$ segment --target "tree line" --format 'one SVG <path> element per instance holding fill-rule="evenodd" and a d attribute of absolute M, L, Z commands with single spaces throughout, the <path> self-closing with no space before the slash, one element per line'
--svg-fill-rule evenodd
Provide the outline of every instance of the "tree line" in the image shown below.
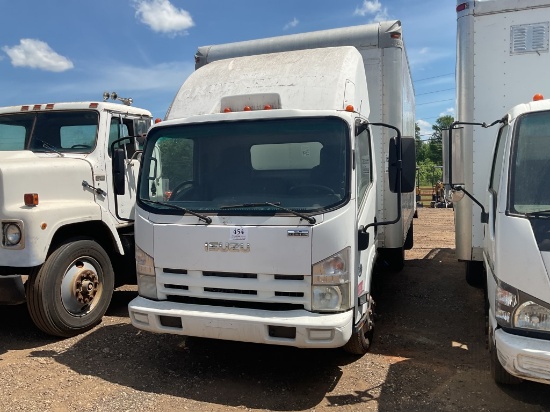
<path fill-rule="evenodd" d="M 429 138 L 423 140 L 420 134 L 420 127 L 415 123 L 415 139 L 417 166 L 418 169 L 417 174 L 418 184 L 421 186 L 432 186 L 437 182 L 442 180 L 442 167 L 443 163 L 442 152 L 442 131 L 449 128 L 454 121 L 453 115 L 443 115 L 438 118 L 432 126 L 433 132 Z"/>

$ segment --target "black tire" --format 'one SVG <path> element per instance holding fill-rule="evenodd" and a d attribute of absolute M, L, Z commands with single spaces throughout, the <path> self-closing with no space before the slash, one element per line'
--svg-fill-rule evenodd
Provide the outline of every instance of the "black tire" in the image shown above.
<path fill-rule="evenodd" d="M 69 337 L 77 335 L 94 327 L 100 322 L 108 307 L 111 299 L 114 287 L 114 274 L 109 257 L 103 248 L 97 243 L 90 239 L 71 239 L 54 250 L 48 257 L 45 263 L 31 273 L 26 285 L 27 304 L 30 315 L 37 327 L 47 334 L 62 337 Z"/>
<path fill-rule="evenodd" d="M 391 272 L 400 272 L 404 268 L 405 256 L 405 251 L 404 246 L 400 248 L 388 248 L 379 250 L 380 257 L 383 262 L 383 270 Z"/>
<path fill-rule="evenodd" d="M 485 288 L 486 282 L 485 270 L 482 262 L 478 261 L 465 261 L 465 277 L 466 281 L 470 286 L 481 289 Z"/>
<path fill-rule="evenodd" d="M 508 372 L 505 369 L 501 364 L 498 358 L 496 347 L 495 348 L 493 337 L 492 329 L 489 325 L 489 330 L 488 337 L 489 341 L 490 363 L 490 367 L 491 375 L 494 380 L 497 384 L 510 385 L 517 385 L 523 382 L 522 379 L 512 375 Z"/>
<path fill-rule="evenodd" d="M 407 235 L 403 246 L 405 250 L 411 250 L 414 246 L 414 236 L 413 223 L 411 220 L 411 224 L 407 233 Z"/>
<path fill-rule="evenodd" d="M 348 342 L 344 345 L 343 349 L 350 354 L 362 356 L 368 352 L 372 343 L 374 335 L 374 303 L 371 297 L 369 299 L 368 317 L 362 327 L 353 333 Z"/>

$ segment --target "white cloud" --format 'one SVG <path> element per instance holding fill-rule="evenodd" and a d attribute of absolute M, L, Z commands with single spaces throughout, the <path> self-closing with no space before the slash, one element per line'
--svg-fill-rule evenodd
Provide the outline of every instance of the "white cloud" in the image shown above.
<path fill-rule="evenodd" d="M 361 6 L 356 8 L 353 15 L 366 16 L 371 17 L 371 22 L 385 21 L 389 19 L 389 15 L 386 7 L 383 7 L 379 0 L 364 0 Z"/>
<path fill-rule="evenodd" d="M 433 131 L 432 127 L 432 123 L 426 121 L 419 118 L 416 122 L 420 128 L 420 131 L 421 139 L 424 140 L 428 138 L 432 135 Z"/>
<path fill-rule="evenodd" d="M 287 23 L 283 28 L 283 30 L 288 30 L 289 28 L 293 28 L 297 26 L 299 23 L 299 19 L 298 21 L 295 17 L 291 22 Z"/>
<path fill-rule="evenodd" d="M 20 44 L 12 47 L 5 46 L 1 48 L 9 57 L 13 66 L 18 67 L 27 67 L 55 72 L 61 72 L 72 69 L 75 65 L 67 58 L 60 55 L 50 48 L 48 44 L 42 41 L 35 39 L 21 39 Z"/>
<path fill-rule="evenodd" d="M 452 108 L 447 108 L 444 112 L 440 113 L 439 117 L 450 115 L 454 117 L 455 111 L 454 107 L 450 107 Z"/>
<path fill-rule="evenodd" d="M 167 0 L 135 0 L 136 15 L 142 23 L 150 27 L 153 31 L 172 35 L 183 34 L 187 34 L 186 30 L 194 26 L 193 20 L 190 14 L 186 10 L 178 9 Z"/>
<path fill-rule="evenodd" d="M 412 69 L 416 69 L 418 71 L 424 67 L 433 67 L 434 62 L 441 61 L 454 61 L 455 49 L 436 49 L 425 47 L 419 49 L 417 48 L 408 48 L 407 53 L 410 65 Z"/>

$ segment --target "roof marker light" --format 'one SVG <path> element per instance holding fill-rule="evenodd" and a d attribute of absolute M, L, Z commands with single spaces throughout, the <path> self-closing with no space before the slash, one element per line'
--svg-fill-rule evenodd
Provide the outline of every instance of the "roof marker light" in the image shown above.
<path fill-rule="evenodd" d="M 544 98 L 542 94 L 538 93 L 533 96 L 533 101 L 537 101 L 544 100 Z"/>
<path fill-rule="evenodd" d="M 45 108 L 49 110 L 53 109 L 54 108 L 54 104 L 52 103 L 48 104 L 47 104 Z"/>
<path fill-rule="evenodd" d="M 160 123 L 161 122 L 163 121 L 159 118 L 156 118 L 154 122 L 156 124 Z"/>
<path fill-rule="evenodd" d="M 97 103 L 90 103 L 89 108 L 98 108 L 99 104 Z"/>
<path fill-rule="evenodd" d="M 232 112 L 231 108 L 227 107 L 223 109 L 224 114 L 225 113 L 229 113 Z"/>
<path fill-rule="evenodd" d="M 401 33 L 391 33 L 390 37 L 393 39 L 400 39 L 401 37 Z"/>
<path fill-rule="evenodd" d="M 355 110 L 353 105 L 347 105 L 345 109 L 348 112 L 354 112 Z"/>
<path fill-rule="evenodd" d="M 41 105 L 39 104 L 35 104 L 37 105 L 34 105 L 32 110 L 41 110 Z"/>
<path fill-rule="evenodd" d="M 21 111 L 27 111 L 29 110 L 29 106 L 22 106 L 21 109 Z"/>
<path fill-rule="evenodd" d="M 459 12 L 469 8 L 469 4 L 467 3 L 461 3 L 463 4 L 459 4 L 456 8 L 456 12 Z"/>
<path fill-rule="evenodd" d="M 268 104 L 267 103 L 264 107 L 264 110 L 271 110 L 272 108 L 272 106 Z"/>
<path fill-rule="evenodd" d="M 247 105 L 248 106 L 246 106 L 242 109 L 245 111 L 252 111 L 252 108 L 251 107 Z"/>

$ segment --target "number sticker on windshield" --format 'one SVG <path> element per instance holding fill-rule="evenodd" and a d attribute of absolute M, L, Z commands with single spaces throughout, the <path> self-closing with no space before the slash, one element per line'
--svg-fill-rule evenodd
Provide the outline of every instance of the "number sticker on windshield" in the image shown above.
<path fill-rule="evenodd" d="M 234 227 L 230 229 L 230 241 L 247 241 L 248 239 L 248 232 L 247 228 L 241 227 Z"/>

